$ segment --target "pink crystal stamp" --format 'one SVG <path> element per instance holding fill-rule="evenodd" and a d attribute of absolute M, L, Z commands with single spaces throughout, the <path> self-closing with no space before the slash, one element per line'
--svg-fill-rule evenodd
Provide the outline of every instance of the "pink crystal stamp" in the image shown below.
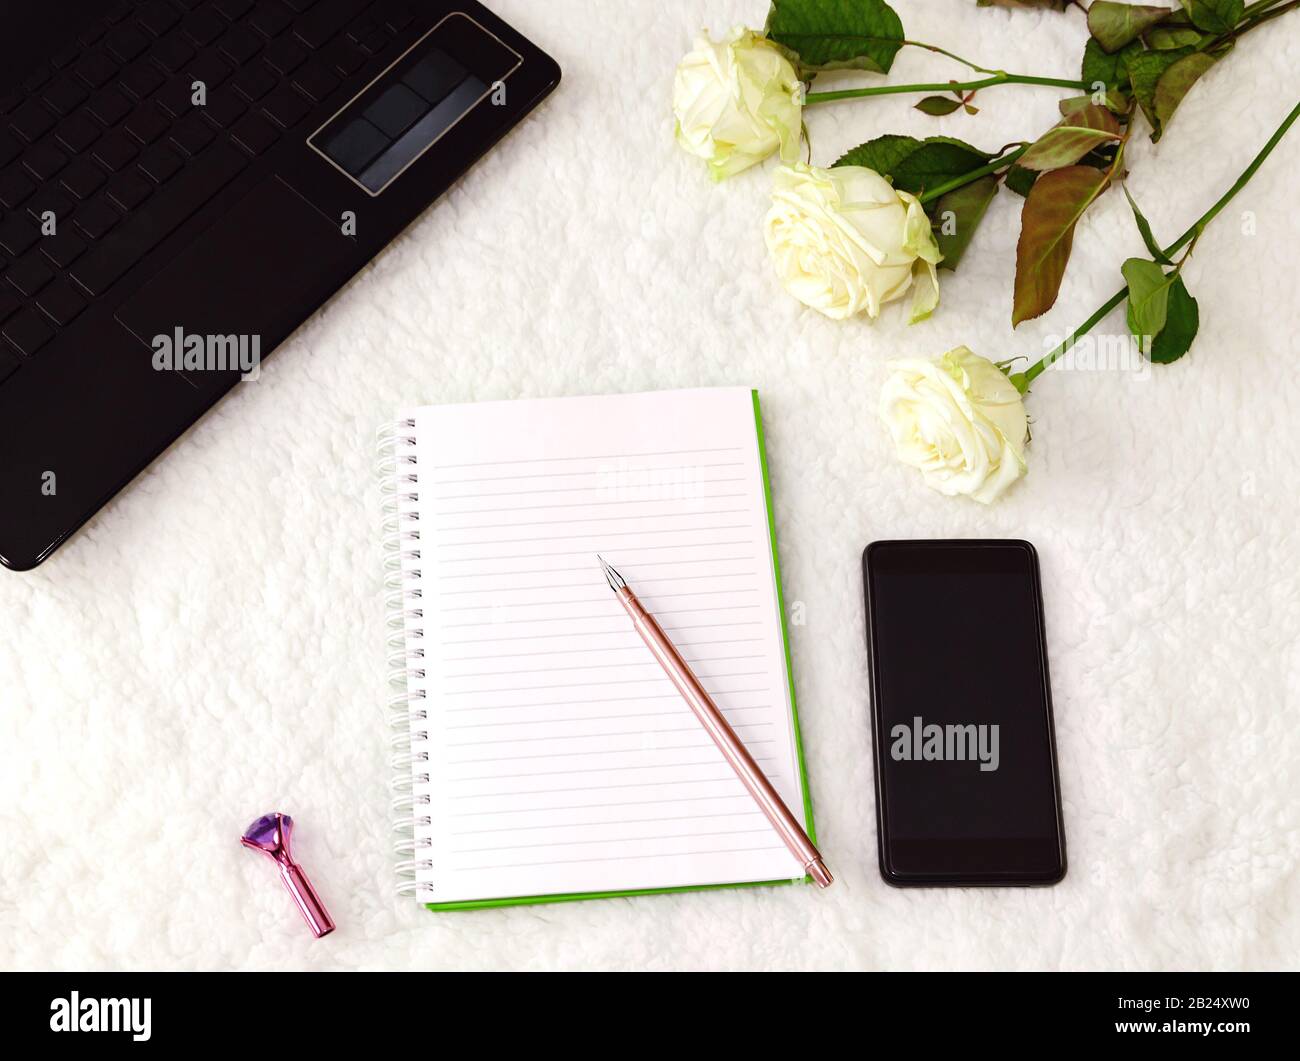
<path fill-rule="evenodd" d="M 249 826 L 240 841 L 244 846 L 263 852 L 275 862 L 282 880 L 315 937 L 320 938 L 334 931 L 335 925 L 301 867 L 293 860 L 290 847 L 293 821 L 290 816 L 276 812 L 261 816 Z"/>

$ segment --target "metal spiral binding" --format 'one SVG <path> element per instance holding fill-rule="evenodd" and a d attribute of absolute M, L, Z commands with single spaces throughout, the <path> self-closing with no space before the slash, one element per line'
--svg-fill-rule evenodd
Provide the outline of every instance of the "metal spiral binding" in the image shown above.
<path fill-rule="evenodd" d="M 418 502 L 418 460 L 415 452 L 414 419 L 403 419 L 380 430 L 377 437 L 378 471 L 382 496 L 385 601 L 388 630 L 388 682 L 394 691 L 387 705 L 391 730 L 392 807 L 399 894 L 430 900 L 432 896 L 430 885 L 417 883 L 417 873 L 432 868 L 432 861 L 422 854 L 431 846 L 428 838 L 418 835 L 418 830 L 431 824 L 428 795 L 414 791 L 429 781 L 429 775 L 419 767 L 429 759 L 427 729 L 420 724 L 428 720 L 423 691 L 414 687 L 411 680 L 424 677 L 421 621 L 423 617 L 419 514 L 412 506 Z"/>

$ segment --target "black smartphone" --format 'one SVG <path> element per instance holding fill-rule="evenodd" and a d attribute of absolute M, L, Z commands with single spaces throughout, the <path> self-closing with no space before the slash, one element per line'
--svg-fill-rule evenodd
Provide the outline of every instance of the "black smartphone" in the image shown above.
<path fill-rule="evenodd" d="M 880 870 L 887 883 L 902 886 L 1054 884 L 1065 876 L 1066 864 L 1039 569 L 1035 549 L 1026 541 L 959 540 L 951 541 L 880 541 L 867 546 L 863 560 L 868 638 Z"/>

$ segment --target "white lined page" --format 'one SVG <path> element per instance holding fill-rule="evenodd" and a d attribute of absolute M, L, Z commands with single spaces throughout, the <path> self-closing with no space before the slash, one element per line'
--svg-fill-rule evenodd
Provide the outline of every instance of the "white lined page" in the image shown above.
<path fill-rule="evenodd" d="M 729 388 L 439 407 L 409 413 L 417 423 L 426 702 L 430 780 L 416 789 L 428 797 L 427 898 L 440 902 L 787 879 L 803 874 L 630 625 L 596 565 L 597 551 L 615 565 L 672 638 L 797 818 L 805 818 L 752 391 Z"/>

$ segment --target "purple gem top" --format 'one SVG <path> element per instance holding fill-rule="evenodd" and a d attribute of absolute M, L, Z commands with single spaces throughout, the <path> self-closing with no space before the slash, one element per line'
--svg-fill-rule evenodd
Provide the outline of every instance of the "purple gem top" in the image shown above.
<path fill-rule="evenodd" d="M 283 818 L 286 828 L 292 824 L 291 818 L 273 813 L 262 816 L 250 825 L 243 835 L 245 839 L 263 848 L 274 848 L 277 844 L 277 837 L 280 827 L 280 819 Z"/>

